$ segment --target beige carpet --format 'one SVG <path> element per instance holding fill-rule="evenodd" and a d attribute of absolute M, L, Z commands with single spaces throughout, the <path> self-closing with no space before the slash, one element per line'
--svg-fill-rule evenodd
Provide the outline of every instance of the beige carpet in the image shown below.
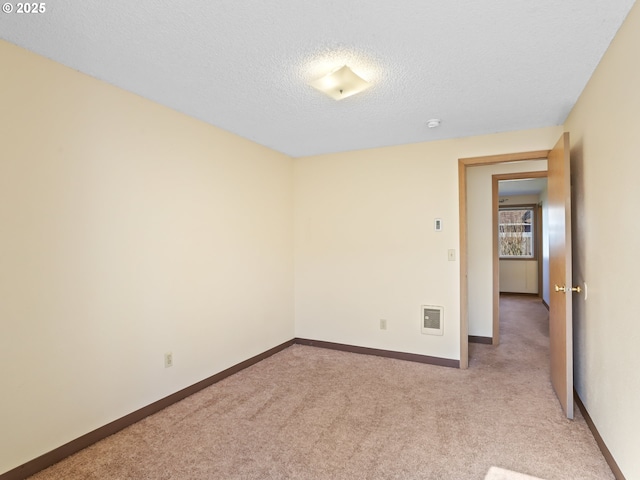
<path fill-rule="evenodd" d="M 547 312 L 537 299 L 508 297 L 502 300 L 502 346 L 471 344 L 471 367 L 467 371 L 295 345 L 105 440 L 34 476 L 33 480 L 114 479 L 419 479 L 482 480 L 493 466 L 549 480 L 597 480 L 614 479 L 579 412 L 575 421 L 566 420 L 550 387 L 547 356 L 548 346 Z"/>

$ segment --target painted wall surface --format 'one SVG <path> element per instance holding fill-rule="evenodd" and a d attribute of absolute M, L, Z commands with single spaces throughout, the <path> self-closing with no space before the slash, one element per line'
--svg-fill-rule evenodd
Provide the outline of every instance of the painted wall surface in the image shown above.
<path fill-rule="evenodd" d="M 506 206 L 529 205 L 533 205 L 539 202 L 539 195 L 511 195 L 507 196 L 499 196 L 499 206 Z"/>
<path fill-rule="evenodd" d="M 0 41 L 0 231 L 0 474 L 109 422 L 292 338 L 293 334 L 293 166 L 290 158 L 155 104 Z M 174 367 L 164 369 L 164 352 L 173 352 Z"/>
<path fill-rule="evenodd" d="M 640 462 L 637 455 L 640 442 L 640 383 L 639 364 L 640 324 L 638 320 L 637 281 L 640 264 L 638 253 L 640 223 L 636 221 L 640 199 L 638 184 L 640 173 L 640 64 L 637 60 L 640 41 L 640 4 L 636 3 L 600 63 L 566 122 L 565 128 L 571 135 L 574 272 L 574 285 L 588 283 L 588 299 L 583 295 L 574 295 L 574 329 L 575 385 L 598 430 L 627 479 L 640 478 Z"/>
<path fill-rule="evenodd" d="M 499 260 L 500 292 L 511 293 L 517 293 L 538 294 L 538 265 L 537 260 Z"/>
<path fill-rule="evenodd" d="M 547 170 L 547 160 L 531 161 L 468 167 L 467 172 L 467 215 L 468 251 L 468 286 L 469 298 L 468 313 L 469 335 L 489 337 L 493 336 L 493 252 L 492 187 L 492 176 L 498 174 L 540 171 Z M 539 144 L 540 148 L 521 148 L 522 151 L 552 148 L 555 143 L 562 133 L 562 127 L 551 127 L 545 130 L 545 139 Z"/>
<path fill-rule="evenodd" d="M 455 359 L 460 359 L 459 301 L 459 251 L 458 158 L 551 148 L 561 135 L 561 126 L 526 131 L 303 158 L 295 160 L 295 299 L 296 333 L 299 337 Z M 429 336 L 420 333 L 420 307 L 424 304 L 444 306 L 444 336 Z M 489 259 L 491 254 L 490 235 L 491 230 L 490 213 L 491 185 L 489 174 L 485 188 L 489 203 L 485 210 L 489 219 L 481 230 L 489 235 Z M 476 284 L 491 284 L 491 263 L 485 270 L 477 264 Z M 443 232 L 434 232 L 434 218 L 442 218 Z M 456 261 L 448 261 L 447 249 L 456 249 Z M 379 329 L 380 319 L 387 319 L 387 330 Z M 492 293 L 485 294 L 490 306 Z M 474 206 L 474 199 L 469 199 L 469 206 Z"/>

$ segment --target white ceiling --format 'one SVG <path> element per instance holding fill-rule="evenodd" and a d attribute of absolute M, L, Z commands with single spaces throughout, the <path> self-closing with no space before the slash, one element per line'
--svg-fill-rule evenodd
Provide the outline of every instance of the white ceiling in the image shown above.
<path fill-rule="evenodd" d="M 540 127 L 562 124 L 635 0 L 398 0 L 394 1 L 372 0 L 57 0 L 46 2 L 45 14 L 0 14 L 0 37 L 85 73 L 294 157 Z M 324 96 L 306 83 L 345 63 L 374 85 L 369 90 L 339 102 Z M 426 129 L 427 119 L 442 118 L 442 125 L 436 129 Z"/>

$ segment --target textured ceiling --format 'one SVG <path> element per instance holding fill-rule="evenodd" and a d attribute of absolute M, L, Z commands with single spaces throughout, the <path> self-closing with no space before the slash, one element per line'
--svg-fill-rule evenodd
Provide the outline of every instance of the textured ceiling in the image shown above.
<path fill-rule="evenodd" d="M 531 128 L 562 124 L 632 5 L 634 0 L 403 0 L 316 0 L 58 0 L 46 2 L 45 14 L 0 14 L 0 37 L 80 71 L 294 157 Z M 338 102 L 309 87 L 308 82 L 345 63 L 374 85 L 362 93 Z M 427 119 L 442 118 L 442 125 L 436 129 L 425 128 Z"/>

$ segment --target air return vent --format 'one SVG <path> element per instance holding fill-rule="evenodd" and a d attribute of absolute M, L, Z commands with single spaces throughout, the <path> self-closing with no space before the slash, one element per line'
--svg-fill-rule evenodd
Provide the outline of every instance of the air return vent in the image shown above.
<path fill-rule="evenodd" d="M 443 307 L 439 306 L 423 305 L 421 308 L 422 315 L 421 326 L 421 330 L 423 334 L 434 335 L 443 335 Z"/>

